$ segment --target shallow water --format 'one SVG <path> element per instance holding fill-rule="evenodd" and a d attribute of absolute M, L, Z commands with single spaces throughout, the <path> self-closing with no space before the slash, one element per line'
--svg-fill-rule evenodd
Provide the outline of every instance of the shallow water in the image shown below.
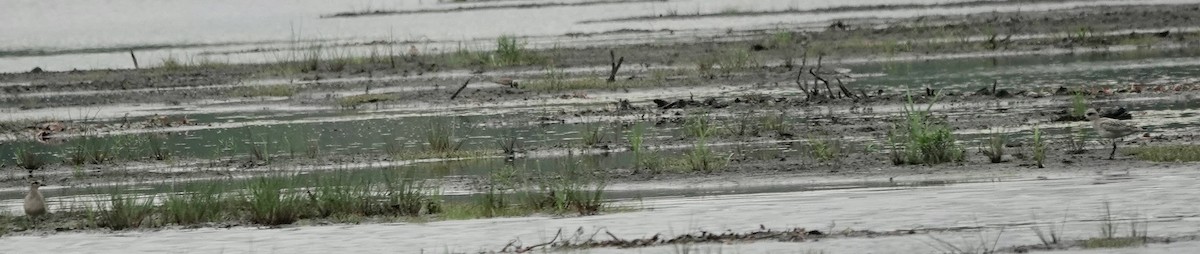
<path fill-rule="evenodd" d="M 173 1 L 121 0 L 96 2 L 8 0 L 0 17 L 0 29 L 7 33 L 0 41 L 0 72 L 23 72 L 38 66 L 48 70 L 111 68 L 132 68 L 128 48 L 136 49 L 141 66 L 154 66 L 171 57 L 185 63 L 216 62 L 234 63 L 280 61 L 295 55 L 290 50 L 301 45 L 326 44 L 325 48 L 351 55 L 366 55 L 371 49 L 386 50 L 393 48 L 343 46 L 379 41 L 405 41 L 396 45 L 403 52 L 413 45 L 423 52 L 449 52 L 459 47 L 487 51 L 493 42 L 489 39 L 502 35 L 532 36 L 529 46 L 539 48 L 571 46 L 562 35 L 569 33 L 592 33 L 624 29 L 722 31 L 731 28 L 767 28 L 862 17 L 908 17 L 930 14 L 953 14 L 1021 10 L 1028 11 L 1069 8 L 1087 5 L 1118 5 L 1136 3 L 1128 1 L 1082 1 L 957 8 L 891 10 L 793 15 L 779 15 L 585 24 L 578 21 L 669 13 L 714 13 L 732 9 L 743 10 L 811 9 L 855 5 L 957 2 L 928 0 L 861 0 L 847 1 L 783 0 L 754 1 L 738 0 L 688 0 L 521 9 L 482 10 L 478 11 L 337 18 L 319 18 L 336 12 L 452 8 L 457 5 L 432 0 L 414 1 L 389 0 L 325 1 L 304 0 L 206 1 L 201 0 Z M 1137 1 L 1136 4 L 1188 3 L 1182 0 Z M 637 35 L 615 35 L 625 40 L 638 39 Z M 526 3 L 572 2 L 565 1 L 521 1 Z M 230 54 L 207 54 L 212 52 L 247 52 Z M 138 10 L 138 15 L 130 15 L 128 10 Z M 484 5 L 510 4 L 504 1 Z"/>
<path fill-rule="evenodd" d="M 267 147 L 275 156 L 302 153 L 310 141 L 320 145 L 323 151 L 341 154 L 380 153 L 388 149 L 420 151 L 425 142 L 426 129 L 434 121 L 453 127 L 466 149 L 497 150 L 496 137 L 515 136 L 528 145 L 569 146 L 578 143 L 582 132 L 593 124 L 601 123 L 606 138 L 622 145 L 633 124 L 648 126 L 646 137 L 675 137 L 683 134 L 679 128 L 649 127 L 656 118 L 604 117 L 578 117 L 552 114 L 560 109 L 577 109 L 607 105 L 618 97 L 637 102 L 657 98 L 723 96 L 729 99 L 733 94 L 762 93 L 784 96 L 798 96 L 790 85 L 780 87 L 755 87 L 751 90 L 711 86 L 646 90 L 630 93 L 596 91 L 589 99 L 517 101 L 499 103 L 484 110 L 473 107 L 434 107 L 403 104 L 352 112 L 317 106 L 293 106 L 269 100 L 250 104 L 241 103 L 262 99 L 202 102 L 184 105 L 122 105 L 13 111 L 0 119 L 95 119 L 100 122 L 121 123 L 126 116 L 136 122 L 152 115 L 185 115 L 202 125 L 171 128 L 157 128 L 110 132 L 89 142 L 111 144 L 148 139 L 148 135 L 156 135 L 178 156 L 190 158 L 219 158 L 245 155 L 250 143 L 269 141 Z M 1141 51 L 1042 56 L 1021 56 L 844 65 L 855 73 L 883 73 L 862 76 L 850 84 L 852 88 L 893 90 L 929 86 L 939 89 L 972 91 L 997 82 L 1000 88 L 1012 91 L 1036 87 L 1044 93 L 1056 86 L 1097 88 L 1116 85 L 1118 89 L 1130 84 L 1163 85 L 1194 84 L 1200 72 L 1200 50 L 1146 50 Z M 1188 98 L 1169 98 L 1146 107 L 1119 102 L 1104 102 L 1108 106 L 1123 105 L 1148 120 L 1140 123 L 1162 133 L 1184 133 L 1195 129 L 1193 110 L 1200 106 Z M 0 137 L 4 139 L 26 140 L 0 146 L 0 154 L 13 154 L 16 149 L 29 149 L 58 162 L 68 151 L 85 140 L 66 135 L 60 145 L 45 145 L 20 137 Z M 967 141 L 994 132 L 1027 132 L 1038 120 L 961 131 Z M 981 104 L 965 107 L 947 102 L 935 109 L 960 117 L 976 117 L 981 110 L 992 111 L 992 106 Z M 547 115 L 561 117 L 567 125 L 504 121 L 515 117 Z M 1053 108 L 1068 103 L 1051 100 L 1032 100 L 1031 104 L 996 105 L 995 108 Z M 901 112 L 899 107 L 882 106 L 873 108 L 873 114 L 852 113 L 848 108 L 828 109 L 855 116 L 874 117 Z M 811 112 L 805 109 L 784 114 L 788 123 L 801 123 L 824 112 Z M 1088 128 L 1074 123 L 1042 123 L 1050 135 L 1066 134 L 1058 129 L 1069 127 Z M 721 119 L 717 127 L 726 128 L 737 117 L 712 115 Z M 1029 113 L 1019 110 L 995 115 L 1024 115 Z M 606 122 L 627 122 L 630 127 L 619 127 Z M 15 158 L 2 156 L 0 163 L 11 163 Z M 756 111 L 760 115 L 779 114 L 771 111 Z"/>
<path fill-rule="evenodd" d="M 35 250 L 60 252 L 179 251 L 190 253 L 245 253 L 254 252 L 319 253 L 350 250 L 412 253 L 427 252 L 497 250 L 516 238 L 526 246 L 550 240 L 560 228 L 568 235 L 580 230 L 586 235 L 605 230 L 624 238 L 648 237 L 657 234 L 673 235 L 701 230 L 743 232 L 765 227 L 776 229 L 799 227 L 822 230 L 865 229 L 881 231 L 914 229 L 968 227 L 964 230 L 937 233 L 933 236 L 950 242 L 975 243 L 981 238 L 1000 236 L 998 246 L 1028 245 L 1039 243 L 1030 228 L 1056 222 L 1065 225 L 1060 233 L 1067 239 L 1083 239 L 1098 235 L 1098 219 L 1104 215 L 1104 204 L 1109 203 L 1123 235 L 1130 219 L 1146 221 L 1151 236 L 1200 235 L 1200 209 L 1194 205 L 1200 198 L 1193 194 L 1200 190 L 1200 174 L 1194 165 L 1167 170 L 1133 170 L 1130 176 L 1104 176 L 1087 173 L 1068 178 L 1033 181 L 973 183 L 929 187 L 875 188 L 684 197 L 647 198 L 622 203 L 642 209 L 637 211 L 584 217 L 562 218 L 533 217 L 431 222 L 296 227 L 283 229 L 233 228 L 229 229 L 166 230 L 151 232 L 128 232 L 115 234 L 69 233 L 46 236 L 24 236 L 0 238 L 0 242 L 18 252 Z M 817 242 L 791 243 L 764 242 L 698 247 L 743 253 L 761 253 L 774 250 L 823 250 L 829 253 L 938 253 L 928 235 L 909 236 L 854 239 L 830 239 Z M 588 253 L 670 253 L 670 246 L 657 248 L 625 250 L 599 249 Z M 1153 246 L 1149 248 L 1195 251 L 1196 243 L 1185 242 L 1179 245 Z M 1095 250 L 1087 253 L 1126 253 L 1119 250 Z"/>

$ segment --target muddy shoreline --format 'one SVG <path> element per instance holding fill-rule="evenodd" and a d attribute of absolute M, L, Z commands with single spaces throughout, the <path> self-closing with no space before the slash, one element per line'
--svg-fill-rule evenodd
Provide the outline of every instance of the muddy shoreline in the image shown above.
<path fill-rule="evenodd" d="M 1092 181 L 1098 185 L 1126 180 L 1130 175 L 1153 176 L 1184 174 L 1198 164 L 1143 161 L 1136 154 L 1139 148 L 1196 143 L 1200 112 L 1192 102 L 1200 93 L 1200 82 L 1185 70 L 1199 54 L 1200 32 L 1191 21 L 1200 14 L 1200 4 L 1083 7 L 1066 10 L 836 21 L 817 31 L 810 28 L 728 32 L 681 43 L 638 42 L 580 48 L 518 49 L 503 60 L 494 52 L 412 53 L 380 57 L 257 64 L 212 63 L 134 70 L 105 70 L 0 74 L 0 107 L 6 114 L 0 126 L 0 139 L 14 158 L 0 177 L 0 195 L 17 200 L 32 177 L 49 185 L 45 192 L 92 195 L 113 187 L 153 186 L 242 180 L 277 175 L 371 174 L 390 171 L 417 172 L 446 196 L 466 199 L 495 189 L 503 170 L 521 171 L 505 177 L 530 182 L 555 167 L 577 166 L 607 188 L 609 198 L 624 201 L 663 196 L 889 188 L 897 189 L 985 182 Z M 962 157 L 942 163 L 904 162 L 894 131 L 916 114 L 946 128 L 951 150 Z M 1114 143 L 1087 133 L 1092 126 L 1074 112 L 1091 108 L 1132 113 L 1127 118 L 1153 129 Z M 170 155 L 145 149 L 114 156 L 101 149 L 144 139 L 189 148 Z M 281 137 L 253 136 L 251 129 L 301 132 L 288 152 L 262 152 Z M 1051 70 L 1024 70 L 1021 61 L 1043 63 L 1036 57 L 1053 58 L 1061 68 L 1083 78 L 1060 78 Z M 1032 78 L 983 84 L 966 76 L 1003 68 L 1010 75 Z M 284 226 L 295 229 L 314 224 L 403 222 L 402 218 L 369 218 L 362 221 L 319 220 Z M 460 121 L 477 131 L 433 137 L 436 130 L 460 127 L 424 123 L 442 120 Z M 1092 58 L 1111 59 L 1111 68 L 1079 71 L 1068 62 Z M 1119 77 L 1164 59 L 1179 62 L 1159 67 L 1170 70 L 1133 77 Z M 49 226 L 9 234 L 17 236 L 51 235 L 80 229 Z M 207 228 L 247 227 L 226 222 L 185 226 Z M 1121 145 L 1117 159 L 1108 161 L 1109 144 Z M 952 74 L 902 70 L 916 65 Z M 1035 149 L 1044 149 L 1045 163 L 1038 166 Z M 42 164 L 27 166 L 29 158 L 49 158 Z M 993 62 L 972 67 L 959 59 Z M 97 112 L 64 116 L 71 109 Z M 93 157 L 74 156 L 94 148 Z M 910 113 L 922 106 L 929 115 Z M 901 6 L 847 7 L 892 9 Z M 1155 244 L 1177 238 L 1153 238 Z M 1004 250 L 1018 252 L 1028 244 Z M 178 231 L 170 227 L 151 230 Z"/>
<path fill-rule="evenodd" d="M 313 71 L 281 75 L 279 69 L 300 63 L 274 64 L 215 64 L 169 70 L 104 70 L 71 72 L 13 73 L 0 75 L 0 82 L 29 84 L 3 87 L 6 95 L 0 101 L 1 106 L 21 108 L 101 104 L 113 101 L 132 101 L 141 103 L 182 101 L 228 97 L 231 88 L 172 91 L 172 88 L 201 87 L 219 84 L 236 84 L 259 79 L 285 80 L 280 84 L 314 83 L 315 92 L 332 89 L 389 86 L 428 86 L 432 83 L 445 87 L 461 84 L 463 78 L 420 77 L 425 74 L 466 69 L 494 79 L 505 77 L 530 80 L 544 76 L 541 65 L 552 65 L 559 69 L 600 67 L 608 64 L 608 51 L 614 51 L 627 58 L 630 65 L 673 68 L 686 70 L 723 52 L 745 50 L 762 64 L 787 59 L 797 62 L 804 52 L 798 47 L 779 47 L 772 44 L 770 37 L 779 31 L 761 31 L 761 35 L 725 41 L 721 35 L 688 43 L 657 44 L 653 43 L 581 48 L 535 49 L 530 53 L 554 59 L 552 63 L 544 62 L 512 67 L 495 67 L 456 60 L 454 53 L 435 55 L 391 56 L 392 60 L 380 59 L 359 64 L 341 64 L 327 63 Z M 885 57 L 935 55 L 969 52 L 998 52 L 1121 46 L 1125 45 L 1144 46 L 1178 43 L 1194 43 L 1195 32 L 1176 32 L 1163 35 L 1130 33 L 1118 35 L 1103 35 L 1107 31 L 1160 28 L 1160 32 L 1191 25 L 1187 17 L 1200 15 L 1200 5 L 1172 6 L 1087 7 L 1046 12 L 1002 13 L 962 16 L 928 16 L 919 18 L 883 21 L 900 24 L 878 28 L 871 22 L 846 21 L 848 28 L 791 32 L 794 43 L 818 47 L 829 56 L 826 60 L 835 65 L 839 59 L 862 57 Z M 28 93 L 48 93 L 81 90 L 125 90 L 130 89 L 156 89 L 150 93 L 117 94 L 99 97 L 85 96 L 39 97 L 28 98 L 21 95 Z M 1059 37 L 1040 39 L 1020 39 L 1021 35 L 1042 34 L 1061 34 L 1065 27 L 1087 27 L 1089 36 L 1084 38 Z M 708 80 L 682 80 L 690 82 L 773 82 L 773 78 L 733 76 L 729 77 L 716 76 Z M 377 82 L 321 82 L 321 80 L 372 77 L 407 77 L 402 79 Z M 646 78 L 654 73 L 644 70 L 620 75 L 624 77 Z M 1150 15 L 1166 18 L 1154 23 L 1140 21 L 1136 18 Z M 946 41 L 905 42 L 906 38 L 939 38 Z M 678 82 L 667 82 L 665 86 L 679 86 Z"/>

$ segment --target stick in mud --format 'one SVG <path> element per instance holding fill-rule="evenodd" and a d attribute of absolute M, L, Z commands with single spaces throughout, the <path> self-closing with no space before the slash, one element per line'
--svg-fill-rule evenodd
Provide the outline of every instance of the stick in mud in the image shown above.
<path fill-rule="evenodd" d="M 450 98 L 450 100 L 453 100 L 458 97 L 461 92 L 466 88 L 469 83 L 473 78 L 474 77 L 469 77 L 456 92 Z"/>
<path fill-rule="evenodd" d="M 795 82 L 800 89 L 804 92 L 806 96 L 805 100 L 807 101 L 812 98 L 813 94 L 808 88 L 806 84 L 803 80 L 804 73 L 807 66 L 807 51 L 802 53 L 802 63 L 797 74 Z"/>
<path fill-rule="evenodd" d="M 129 53 L 132 59 L 135 69 L 140 69 L 138 62 L 133 50 L 130 50 Z"/>
<path fill-rule="evenodd" d="M 616 78 L 616 75 L 623 62 L 624 57 L 621 57 L 618 61 L 615 56 L 615 52 L 612 50 L 610 50 L 610 60 L 612 69 L 611 70 L 609 77 L 607 81 L 609 83 L 615 82 Z"/>

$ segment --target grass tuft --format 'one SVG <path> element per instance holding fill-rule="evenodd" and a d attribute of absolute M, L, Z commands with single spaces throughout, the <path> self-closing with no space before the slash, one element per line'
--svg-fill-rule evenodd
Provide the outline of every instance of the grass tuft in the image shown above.
<path fill-rule="evenodd" d="M 246 187 L 246 194 L 242 202 L 245 206 L 245 209 L 248 213 L 248 220 L 253 223 L 270 226 L 275 225 L 291 224 L 300 219 L 303 213 L 302 209 L 306 207 L 302 199 L 297 195 L 288 192 L 287 180 L 279 177 L 259 177 L 250 181 Z"/>
<path fill-rule="evenodd" d="M 988 140 L 986 150 L 981 151 L 989 158 L 990 163 L 999 163 L 1003 162 L 1003 155 L 1005 154 L 1004 147 L 1007 142 L 1007 139 L 1002 133 L 996 132 L 992 133 Z"/>
<path fill-rule="evenodd" d="M 841 144 L 837 141 L 833 139 L 821 138 L 810 138 L 808 143 L 810 154 L 816 161 L 826 162 L 835 160 L 841 158 Z"/>
<path fill-rule="evenodd" d="M 163 225 L 192 225 L 206 222 L 219 221 L 224 220 L 222 208 L 230 206 L 226 196 L 216 184 L 212 184 L 193 191 L 189 191 L 168 195 L 164 198 L 161 208 L 162 215 L 161 217 Z"/>
<path fill-rule="evenodd" d="M 73 165 L 96 164 L 101 164 L 116 159 L 115 146 L 103 143 L 105 142 L 97 137 L 89 136 L 83 136 L 76 144 L 73 148 L 69 150 L 67 155 L 69 162 Z"/>
<path fill-rule="evenodd" d="M 30 170 L 36 170 L 40 169 L 46 165 L 47 163 L 43 158 L 32 152 L 27 148 L 18 148 L 15 153 L 16 161 L 16 165 L 23 169 Z"/>
<path fill-rule="evenodd" d="M 97 221 L 97 226 L 106 227 L 115 230 L 152 226 L 153 222 L 149 221 L 154 211 L 153 197 L 147 197 L 141 198 L 118 192 L 110 194 L 108 202 L 108 209 L 103 209 L 98 212 L 99 217 Z"/>
<path fill-rule="evenodd" d="M 1085 115 L 1087 108 L 1088 103 L 1084 95 L 1081 91 L 1075 91 L 1072 96 L 1071 111 L 1071 115 L 1076 119 L 1086 119 Z"/>
<path fill-rule="evenodd" d="M 723 156 L 711 150 L 708 146 L 704 138 L 700 138 L 693 146 L 692 150 L 686 153 L 683 163 L 684 168 L 692 172 L 696 172 L 711 173 L 717 170 L 722 169 L 726 166 L 729 160 L 729 156 Z"/>
<path fill-rule="evenodd" d="M 889 140 L 892 146 L 892 160 L 895 165 L 909 164 L 914 165 L 918 164 L 931 165 L 949 162 L 960 162 L 965 159 L 963 149 L 955 142 L 955 138 L 948 125 L 932 118 L 931 109 L 937 98 L 930 102 L 929 106 L 922 110 L 916 107 L 910 95 L 904 109 L 904 122 L 895 124 L 889 134 Z"/>
<path fill-rule="evenodd" d="M 704 139 L 713 136 L 716 132 L 716 127 L 708 116 L 707 114 L 698 114 L 688 118 L 685 122 L 684 131 L 690 137 Z"/>
<path fill-rule="evenodd" d="M 431 153 L 440 154 L 452 154 L 459 151 L 464 141 L 456 141 L 454 137 L 453 127 L 447 124 L 439 122 L 432 122 L 430 125 L 426 134 L 426 151 Z"/>
<path fill-rule="evenodd" d="M 496 49 L 491 59 L 490 63 L 495 66 L 513 66 L 540 63 L 542 59 L 533 52 L 525 48 L 525 43 L 519 42 L 516 37 L 505 35 L 497 38 L 496 45 Z"/>
<path fill-rule="evenodd" d="M 647 150 L 645 146 L 644 129 L 643 127 L 639 125 L 631 130 L 627 138 L 629 142 L 630 148 L 634 156 L 634 173 L 640 173 L 644 170 L 651 174 L 656 174 L 661 172 L 662 166 L 662 160 L 658 158 L 656 154 L 652 151 Z"/>

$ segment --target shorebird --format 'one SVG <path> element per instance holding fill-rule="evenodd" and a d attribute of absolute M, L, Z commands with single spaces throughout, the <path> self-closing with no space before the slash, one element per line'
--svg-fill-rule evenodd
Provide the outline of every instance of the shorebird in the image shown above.
<path fill-rule="evenodd" d="M 1122 138 L 1145 130 L 1143 128 L 1136 126 L 1131 123 L 1114 119 L 1102 117 L 1096 109 L 1088 109 L 1085 115 L 1087 119 L 1091 121 L 1095 131 L 1100 137 L 1108 139 L 1113 143 L 1109 159 L 1114 159 L 1117 144 Z"/>
<path fill-rule="evenodd" d="M 25 214 L 31 217 L 35 217 L 43 215 L 47 213 L 47 209 L 44 197 L 43 197 L 38 189 L 42 184 L 38 181 L 33 181 L 30 185 L 30 189 L 24 200 L 24 210 Z"/>

